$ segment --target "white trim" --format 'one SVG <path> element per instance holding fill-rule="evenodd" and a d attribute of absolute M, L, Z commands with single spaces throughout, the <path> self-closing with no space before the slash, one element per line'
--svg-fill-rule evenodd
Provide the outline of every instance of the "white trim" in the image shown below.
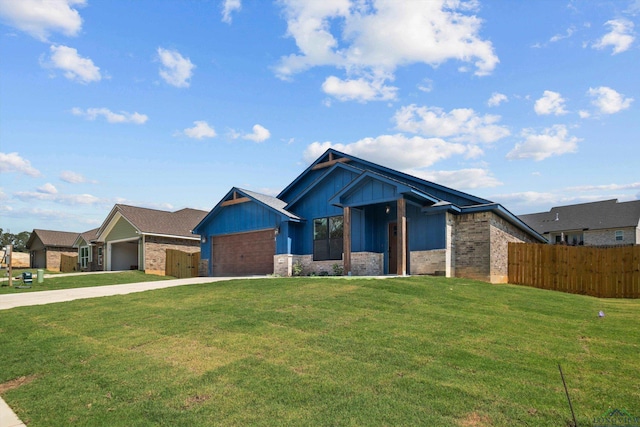
<path fill-rule="evenodd" d="M 139 241 L 141 237 L 135 237 L 133 238 L 128 238 L 111 241 L 106 242 L 106 248 L 107 246 L 106 255 L 103 251 L 103 257 L 107 256 L 106 257 L 106 271 L 112 271 L 111 266 L 112 257 L 111 256 L 112 247 L 111 246 L 115 243 L 119 243 L 131 241 Z"/>

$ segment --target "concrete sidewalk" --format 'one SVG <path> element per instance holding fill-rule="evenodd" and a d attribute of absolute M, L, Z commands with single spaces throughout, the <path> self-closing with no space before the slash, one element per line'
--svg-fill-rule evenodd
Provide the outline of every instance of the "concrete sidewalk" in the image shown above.
<path fill-rule="evenodd" d="M 251 277 L 202 277 L 134 283 L 130 284 L 113 285 L 79 288 L 10 294 L 0 295 L 0 310 L 5 310 L 18 307 L 47 304 L 70 301 L 74 300 L 116 295 L 122 295 L 132 293 L 165 288 L 195 284 L 208 283 L 227 280 L 257 278 L 258 276 Z"/>

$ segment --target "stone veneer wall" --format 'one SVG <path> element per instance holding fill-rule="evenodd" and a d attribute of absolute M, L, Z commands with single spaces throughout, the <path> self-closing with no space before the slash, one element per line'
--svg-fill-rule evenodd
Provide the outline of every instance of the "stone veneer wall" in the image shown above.
<path fill-rule="evenodd" d="M 384 254 L 371 252 L 353 252 L 351 255 L 351 273 L 355 276 L 378 276 L 384 274 Z"/>
<path fill-rule="evenodd" d="M 343 266 L 343 260 L 317 261 L 313 261 L 313 255 L 284 255 L 274 255 L 274 274 L 287 277 L 293 275 L 293 265 L 299 261 L 302 266 L 302 275 L 306 276 L 312 273 L 318 275 L 323 274 L 334 275 L 333 265 L 337 264 Z M 383 254 L 379 253 L 365 252 L 355 252 L 351 254 L 351 272 L 353 276 L 369 276 L 382 275 L 384 267 L 384 259 Z"/>
<path fill-rule="evenodd" d="M 164 275 L 166 266 L 166 249 L 174 249 L 190 253 L 200 252 L 200 242 L 196 240 L 189 240 L 156 236 L 145 236 L 144 261 L 145 273 L 150 274 Z"/>
<path fill-rule="evenodd" d="M 73 256 L 77 256 L 78 254 L 77 250 L 70 250 L 62 248 L 47 248 L 45 252 L 46 254 L 46 269 L 52 271 L 60 271 L 61 261 L 61 255 Z"/>
<path fill-rule="evenodd" d="M 423 275 L 427 274 L 429 275 L 440 274 L 445 275 L 447 270 L 446 260 L 447 256 L 447 249 L 436 249 L 438 250 L 414 251 L 410 251 L 410 275 Z"/>

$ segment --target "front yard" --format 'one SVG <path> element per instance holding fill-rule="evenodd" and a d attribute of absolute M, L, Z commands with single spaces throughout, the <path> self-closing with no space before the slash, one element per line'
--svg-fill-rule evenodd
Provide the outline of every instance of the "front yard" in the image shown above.
<path fill-rule="evenodd" d="M 528 288 L 432 277 L 412 277 L 379 280 L 325 278 L 263 279 L 228 281 L 43 306 L 18 308 L 0 312 L 0 394 L 28 426 L 77 425 L 100 426 L 318 425 L 533 426 L 570 426 L 571 415 L 557 364 L 561 364 L 580 426 L 593 424 L 592 420 L 615 407 L 640 417 L 640 328 L 640 300 L 606 300 Z"/>

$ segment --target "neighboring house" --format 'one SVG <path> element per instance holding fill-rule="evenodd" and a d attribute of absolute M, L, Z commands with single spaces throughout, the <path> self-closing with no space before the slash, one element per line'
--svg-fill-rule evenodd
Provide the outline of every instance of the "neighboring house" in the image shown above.
<path fill-rule="evenodd" d="M 175 249 L 187 252 L 198 252 L 200 248 L 200 238 L 191 232 L 194 228 L 205 216 L 208 212 L 187 208 L 173 212 L 116 204 L 107 217 L 97 232 L 96 243 L 102 244 L 104 248 L 104 270 L 108 271 L 129 270 L 141 270 L 151 274 L 165 274 L 166 249 Z"/>
<path fill-rule="evenodd" d="M 314 162 L 276 197 L 269 196 L 233 187 L 194 229 L 194 233 L 202 236 L 200 273 L 214 276 L 267 274 L 292 275 L 294 265 L 301 265 L 305 274 L 330 274 L 341 269 L 347 275 L 428 274 L 473 278 L 493 282 L 507 282 L 507 242 L 545 242 L 544 238 L 499 204 L 452 189 L 330 149 Z"/>
<path fill-rule="evenodd" d="M 580 204 L 554 207 L 549 211 L 519 216 L 522 220 L 539 233 L 545 236 L 551 244 L 602 246 L 640 244 L 640 200 L 625 202 L 618 202 L 617 199 Z"/>
<path fill-rule="evenodd" d="M 77 248 L 78 262 L 78 271 L 104 271 L 104 264 L 103 243 L 97 241 L 97 233 L 100 228 L 96 228 L 80 234 L 79 234 L 74 243 L 73 247 Z"/>
<path fill-rule="evenodd" d="M 76 256 L 78 252 L 73 246 L 79 234 L 76 232 L 71 232 L 57 231 L 34 229 L 30 236 L 26 246 L 30 253 L 30 268 L 46 269 L 53 271 L 60 271 L 61 255 Z"/>

